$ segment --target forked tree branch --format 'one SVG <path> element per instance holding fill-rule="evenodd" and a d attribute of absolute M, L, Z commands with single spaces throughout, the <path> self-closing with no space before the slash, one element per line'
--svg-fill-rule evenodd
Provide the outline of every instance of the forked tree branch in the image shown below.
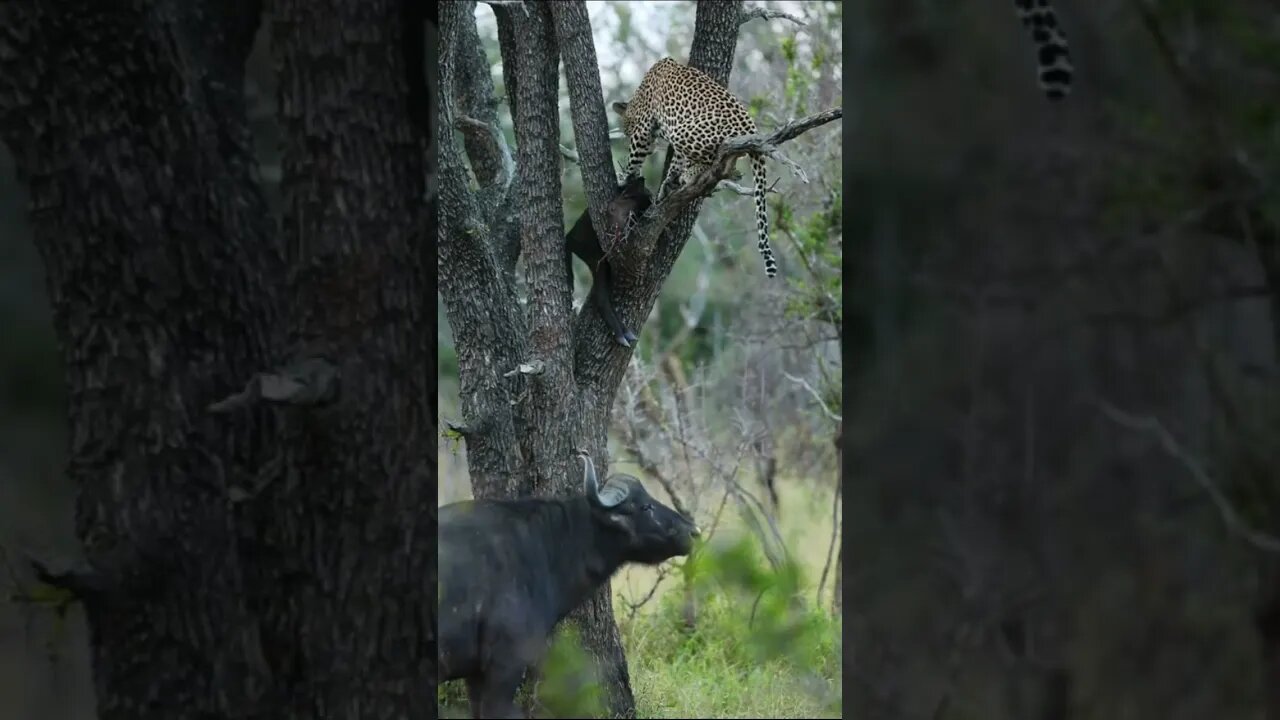
<path fill-rule="evenodd" d="M 556 2 L 549 5 L 569 90 L 570 110 L 577 149 L 575 160 L 579 163 L 592 225 L 601 233 L 606 226 L 606 208 L 616 193 L 612 154 L 608 139 L 609 132 L 598 63 L 589 16 L 584 2 Z"/>

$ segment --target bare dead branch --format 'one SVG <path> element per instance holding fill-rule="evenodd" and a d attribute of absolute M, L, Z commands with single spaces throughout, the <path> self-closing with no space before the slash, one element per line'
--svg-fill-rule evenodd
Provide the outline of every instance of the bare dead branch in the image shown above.
<path fill-rule="evenodd" d="M 1166 453 L 1181 463 L 1211 498 L 1229 531 L 1256 548 L 1271 553 L 1280 553 L 1280 538 L 1256 530 L 1248 526 L 1231 504 L 1225 494 L 1192 454 L 1184 449 L 1158 419 L 1152 416 L 1136 416 L 1123 411 L 1104 400 L 1099 399 L 1094 401 L 1107 417 L 1117 424 L 1135 431 L 1148 433 L 1157 439 Z"/>
<path fill-rule="evenodd" d="M 662 583 L 670 574 L 668 568 L 665 564 L 658 567 L 658 574 L 648 592 L 639 600 L 635 602 L 625 599 L 624 602 L 627 606 L 629 620 L 633 620 L 638 611 L 654 597 L 658 589 Z"/>
<path fill-rule="evenodd" d="M 719 182 L 715 190 L 728 190 L 742 196 L 754 196 L 754 188 L 748 188 L 729 180 L 724 180 Z M 777 193 L 776 186 L 781 178 L 775 178 L 773 182 L 766 188 L 766 193 Z"/>
<path fill-rule="evenodd" d="M 842 421 L 842 416 L 830 410 L 818 392 L 804 379 L 794 376 L 789 373 L 784 372 L 783 375 L 789 380 L 803 387 L 814 399 L 817 403 L 819 407 L 828 418 L 838 422 Z"/>
<path fill-rule="evenodd" d="M 743 11 L 740 16 L 739 24 L 743 24 L 757 18 L 766 20 L 775 19 L 786 19 L 802 27 L 807 27 L 806 23 L 795 16 L 789 13 L 761 8 L 751 8 L 753 9 Z"/>
<path fill-rule="evenodd" d="M 686 505 L 681 498 L 681 494 L 677 491 L 674 484 L 653 458 L 646 453 L 641 442 L 637 425 L 634 421 L 628 424 L 629 443 L 626 449 L 643 471 L 658 481 L 672 500 L 673 508 L 682 514 L 692 517 Z"/>

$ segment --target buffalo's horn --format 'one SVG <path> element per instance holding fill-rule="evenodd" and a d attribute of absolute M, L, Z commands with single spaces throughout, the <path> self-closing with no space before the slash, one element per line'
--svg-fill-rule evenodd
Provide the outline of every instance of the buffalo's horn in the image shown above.
<path fill-rule="evenodd" d="M 631 487 L 625 482 L 615 477 L 609 479 L 604 486 L 599 492 L 597 496 L 599 503 L 602 507 L 611 508 L 623 502 L 631 493 Z"/>
<path fill-rule="evenodd" d="M 576 452 L 583 461 L 584 477 L 583 475 L 584 493 L 593 498 L 597 497 L 599 488 L 596 473 L 593 462 L 587 452 L 580 450 Z"/>

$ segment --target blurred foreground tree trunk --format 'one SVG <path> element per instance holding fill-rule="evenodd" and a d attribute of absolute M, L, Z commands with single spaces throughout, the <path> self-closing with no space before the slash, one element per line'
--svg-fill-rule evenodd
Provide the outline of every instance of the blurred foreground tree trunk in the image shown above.
<path fill-rule="evenodd" d="M 426 202 L 428 125 L 423 13 L 416 3 L 373 0 L 282 1 L 270 7 L 284 148 L 281 232 L 266 205 L 246 117 L 243 71 L 265 9 L 260 3 L 42 2 L 17 0 L 0 5 L 0 133 L 29 189 L 32 226 L 42 257 L 69 389 L 69 475 L 77 488 L 76 525 L 85 560 L 70 570 L 35 561 L 37 576 L 76 595 L 87 613 L 99 717 L 105 720 L 248 718 L 433 718 L 435 705 L 434 580 L 435 565 L 434 320 L 431 313 L 434 205 Z"/>
<path fill-rule="evenodd" d="M 1280 16 L 1276 3 L 1253 1 L 1224 5 L 1222 13 L 1206 13 L 1172 4 L 1134 4 L 1144 28 L 1186 111 L 1178 161 L 1191 171 L 1177 175 L 1186 186 L 1177 190 L 1196 200 L 1193 229 L 1229 247 L 1233 245 L 1251 251 L 1263 284 L 1249 293 L 1265 300 L 1269 314 L 1271 356 L 1264 373 L 1244 372 L 1241 348 L 1209 348 L 1193 326 L 1191 330 L 1217 413 L 1217 442 L 1222 484 L 1243 521 L 1229 528 L 1255 552 L 1258 583 L 1252 617 L 1260 653 L 1260 682 L 1267 720 L 1280 720 L 1280 539 L 1280 422 L 1280 249 L 1280 216 L 1275 211 L 1274 174 L 1266 172 L 1280 157 L 1273 124 L 1256 124 L 1249 113 L 1256 98 L 1273 98 L 1280 89 L 1280 57 L 1275 40 L 1264 34 L 1257 38 L 1264 53 L 1241 41 L 1240 28 L 1272 27 Z M 1195 307 L 1192 291 L 1170 281 L 1169 295 L 1176 306 Z M 1227 83 L 1223 80 L 1247 75 L 1247 81 Z M 1206 37 L 1210 42 L 1187 42 L 1188 37 Z"/>

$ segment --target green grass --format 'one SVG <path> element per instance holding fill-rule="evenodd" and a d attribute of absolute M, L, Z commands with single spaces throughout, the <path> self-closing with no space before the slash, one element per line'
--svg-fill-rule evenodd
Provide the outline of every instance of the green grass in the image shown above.
<path fill-rule="evenodd" d="M 811 718 L 840 717 L 840 620 L 824 612 L 802 611 L 786 620 L 780 613 L 765 618 L 758 607 L 754 626 L 750 625 L 751 601 L 738 595 L 711 595 L 699 605 L 695 627 L 685 629 L 678 599 L 673 593 L 663 600 L 660 610 L 621 627 L 639 717 L 670 718 Z"/>

